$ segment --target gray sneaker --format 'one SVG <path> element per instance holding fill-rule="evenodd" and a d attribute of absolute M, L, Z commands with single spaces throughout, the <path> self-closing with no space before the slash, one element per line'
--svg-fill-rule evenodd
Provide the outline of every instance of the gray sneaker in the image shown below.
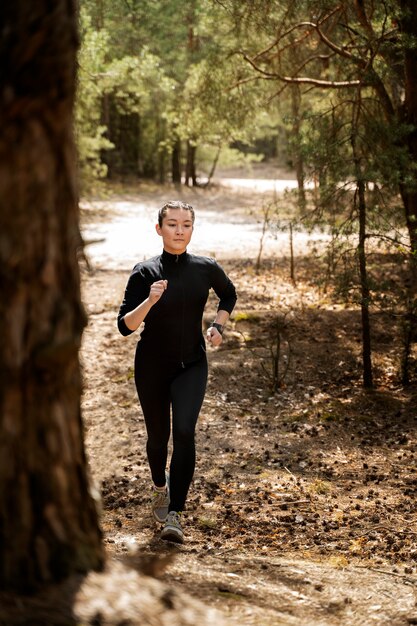
<path fill-rule="evenodd" d="M 154 491 L 152 503 L 152 514 L 155 520 L 159 523 L 164 523 L 167 518 L 170 499 L 169 484 L 169 475 L 170 474 L 166 473 L 166 491 Z"/>
<path fill-rule="evenodd" d="M 168 514 L 166 521 L 161 533 L 161 539 L 178 543 L 184 543 L 184 534 L 181 526 L 180 519 L 180 513 L 171 510 Z"/>

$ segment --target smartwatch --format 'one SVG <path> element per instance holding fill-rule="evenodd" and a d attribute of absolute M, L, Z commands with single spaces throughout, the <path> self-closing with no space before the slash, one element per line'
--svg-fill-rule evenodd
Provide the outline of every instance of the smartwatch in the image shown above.
<path fill-rule="evenodd" d="M 223 329 L 224 329 L 223 325 L 219 324 L 220 323 L 213 322 L 211 325 L 211 327 L 216 328 L 217 331 L 222 335 L 223 335 Z"/>

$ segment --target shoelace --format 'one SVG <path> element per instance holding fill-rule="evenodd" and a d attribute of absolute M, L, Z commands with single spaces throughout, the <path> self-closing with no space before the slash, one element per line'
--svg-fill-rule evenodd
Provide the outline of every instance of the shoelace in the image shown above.
<path fill-rule="evenodd" d="M 180 519 L 180 514 L 179 512 L 171 511 L 168 515 L 166 522 L 167 523 L 178 527 L 181 528 Z"/>
<path fill-rule="evenodd" d="M 155 491 L 153 496 L 154 498 L 154 503 L 159 504 L 165 504 L 165 503 L 167 499 L 167 493 L 166 491 L 164 492 Z"/>

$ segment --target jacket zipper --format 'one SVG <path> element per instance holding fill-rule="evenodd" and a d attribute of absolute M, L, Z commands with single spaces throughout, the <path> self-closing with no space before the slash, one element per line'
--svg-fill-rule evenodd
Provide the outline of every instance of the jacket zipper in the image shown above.
<path fill-rule="evenodd" d="M 180 344 L 180 359 L 181 367 L 185 369 L 185 365 L 183 359 L 184 334 L 185 314 L 185 301 L 184 286 L 178 261 L 179 261 L 179 255 L 176 255 L 176 261 L 175 261 L 177 265 L 179 282 L 181 287 L 182 304 L 181 309 L 181 321 Z"/>

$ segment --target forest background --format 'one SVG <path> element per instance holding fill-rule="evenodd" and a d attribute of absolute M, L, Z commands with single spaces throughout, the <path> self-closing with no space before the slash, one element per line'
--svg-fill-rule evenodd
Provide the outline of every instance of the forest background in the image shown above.
<path fill-rule="evenodd" d="M 370 307 L 392 317 L 393 341 L 398 347 L 396 367 L 402 384 L 407 384 L 416 364 L 412 351 L 416 332 L 417 162 L 416 116 L 416 14 L 411 2 L 285 2 L 111 2 L 81 2 L 82 49 L 79 58 L 79 79 L 77 127 L 81 172 L 85 190 L 101 178 L 133 177 L 189 185 L 209 185 L 217 168 L 269 161 L 295 171 L 299 190 L 291 200 L 288 196 L 257 210 L 266 229 L 324 229 L 332 239 L 322 259 L 322 278 L 347 301 L 361 306 L 363 385 L 373 387 Z M 380 258 L 384 258 L 384 271 L 380 271 Z"/>

